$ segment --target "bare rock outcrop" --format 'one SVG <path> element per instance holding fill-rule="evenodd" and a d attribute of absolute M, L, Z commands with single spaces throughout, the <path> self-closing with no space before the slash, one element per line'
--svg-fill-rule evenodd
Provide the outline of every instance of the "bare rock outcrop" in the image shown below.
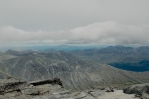
<path fill-rule="evenodd" d="M 0 93 L 1 95 L 7 93 L 14 91 L 19 91 L 23 90 L 26 86 L 28 86 L 27 82 L 25 81 L 13 78 L 10 78 L 6 79 L 1 79 L 0 82 Z"/>
<path fill-rule="evenodd" d="M 149 99 L 149 83 L 145 83 L 147 84 L 140 84 L 129 86 L 123 89 L 123 92 L 129 94 L 135 94 L 136 97 L 141 97 L 143 99 Z"/>
<path fill-rule="evenodd" d="M 91 90 L 77 91 L 67 90 L 63 88 L 61 80 L 58 78 L 42 80 L 35 81 L 31 82 L 27 82 L 23 80 L 12 78 L 8 78 L 10 79 L 1 79 L 0 82 L 0 99 L 98 99 L 99 96 L 106 93 L 106 90 L 102 90 L 98 89 Z"/>
<path fill-rule="evenodd" d="M 63 88 L 62 81 L 58 78 L 53 78 L 55 79 L 51 79 L 41 80 L 29 82 L 29 84 L 31 84 L 35 86 L 46 84 L 57 84 L 62 86 Z"/>
<path fill-rule="evenodd" d="M 117 95 L 117 90 L 119 94 L 124 94 L 118 90 L 112 88 L 98 89 L 87 90 L 77 91 L 67 90 L 63 88 L 61 80 L 58 78 L 42 80 L 35 81 L 31 82 L 27 82 L 22 80 L 13 78 L 8 78 L 10 79 L 1 79 L 0 82 L 0 99 L 103 99 L 102 96 L 113 95 L 111 96 L 108 97 L 112 97 L 114 95 Z M 112 90 L 114 91 L 106 92 L 107 89 Z M 116 98 L 117 99 L 121 99 L 123 98 L 119 98 L 119 96 L 115 96 Z M 133 98 L 129 98 L 127 99 L 131 99 Z M 134 98 L 132 99 L 136 99 L 138 98 Z M 111 99 L 116 99 L 114 98 L 113 98 Z M 127 96 L 126 94 L 125 96 Z"/>
<path fill-rule="evenodd" d="M 63 90 L 62 85 L 62 81 L 61 83 L 60 79 L 56 78 L 52 79 L 48 79 L 44 80 L 31 82 L 29 83 L 23 80 L 18 79 L 14 78 L 10 78 L 6 79 L 0 79 L 0 99 L 8 99 L 6 98 L 11 99 L 31 99 L 31 97 L 39 96 L 41 95 L 48 94 L 52 92 Z"/>

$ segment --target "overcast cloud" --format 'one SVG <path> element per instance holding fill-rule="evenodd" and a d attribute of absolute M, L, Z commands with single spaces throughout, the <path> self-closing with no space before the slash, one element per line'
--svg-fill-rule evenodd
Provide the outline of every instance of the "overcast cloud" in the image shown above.
<path fill-rule="evenodd" d="M 0 28 L 0 34 L 1 34 L 0 38 L 1 42 L 25 42 L 27 43 L 32 42 L 43 43 L 47 44 L 46 43 L 52 44 L 51 43 L 63 44 L 67 43 L 68 44 L 82 44 L 86 43 L 90 44 L 94 43 L 95 44 L 123 44 L 127 45 L 132 44 L 149 44 L 149 38 L 148 40 L 149 34 L 149 25 L 127 25 L 119 24 L 115 22 L 111 21 L 105 21 L 107 22 L 95 23 L 83 27 L 73 28 L 75 29 L 56 31 L 50 32 L 42 31 L 42 30 L 31 32 L 33 31 L 26 31 L 10 26 L 5 26 Z"/>
<path fill-rule="evenodd" d="M 128 45 L 132 44 L 149 45 L 149 15 L 148 11 L 149 7 L 149 0 L 10 0 L 0 0 L 0 45 L 8 44 L 9 45 L 13 43 L 18 44 L 59 44 L 118 44 L 123 44 Z"/>

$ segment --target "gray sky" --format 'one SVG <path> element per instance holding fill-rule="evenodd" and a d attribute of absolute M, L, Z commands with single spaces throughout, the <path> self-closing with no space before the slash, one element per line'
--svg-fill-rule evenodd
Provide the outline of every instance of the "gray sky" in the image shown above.
<path fill-rule="evenodd" d="M 39 44 L 66 44 L 64 43 L 71 44 L 113 44 L 134 45 L 132 44 L 148 45 L 149 43 L 149 0 L 0 0 L 0 46 L 2 47 L 5 45 L 16 45 Z"/>

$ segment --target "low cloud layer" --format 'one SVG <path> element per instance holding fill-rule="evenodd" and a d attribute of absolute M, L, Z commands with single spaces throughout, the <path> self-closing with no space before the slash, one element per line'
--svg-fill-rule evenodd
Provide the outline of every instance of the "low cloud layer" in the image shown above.
<path fill-rule="evenodd" d="M 105 21 L 107 22 L 102 22 L 90 24 L 86 26 L 82 27 L 80 27 L 68 30 L 64 30 L 47 32 L 42 30 L 36 31 L 26 31 L 16 28 L 12 26 L 6 26 L 0 27 L 0 44 L 2 45 L 6 43 L 9 44 L 15 43 L 22 44 L 108 44 L 131 45 L 135 44 L 144 45 L 148 45 L 149 43 L 149 38 L 148 40 L 149 34 L 149 25 L 126 25 L 117 23 L 113 21 Z"/>

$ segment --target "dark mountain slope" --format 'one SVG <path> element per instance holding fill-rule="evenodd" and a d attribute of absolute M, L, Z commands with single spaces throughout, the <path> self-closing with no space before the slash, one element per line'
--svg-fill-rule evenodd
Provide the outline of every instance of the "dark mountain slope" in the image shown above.
<path fill-rule="evenodd" d="M 120 46 L 112 46 L 108 47 L 99 49 L 90 49 L 79 51 L 80 50 L 74 51 L 76 50 L 69 52 L 83 59 L 91 60 L 95 62 L 104 64 L 108 64 L 117 68 L 133 71 L 139 71 L 137 72 L 145 71 L 149 71 L 149 47 L 146 46 L 137 48 L 128 47 Z"/>

